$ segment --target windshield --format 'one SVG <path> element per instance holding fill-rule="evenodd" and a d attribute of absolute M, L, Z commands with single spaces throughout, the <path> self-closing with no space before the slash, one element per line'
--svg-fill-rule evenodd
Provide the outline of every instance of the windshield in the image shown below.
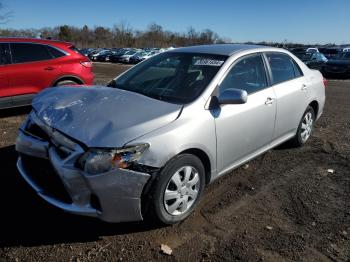
<path fill-rule="evenodd" d="M 184 104 L 194 101 L 204 90 L 219 70 L 228 56 L 188 53 L 166 52 L 148 59 L 143 63 L 137 65 L 118 78 L 112 81 L 108 86 L 114 87 L 138 93 L 155 99 L 178 104 Z"/>
<path fill-rule="evenodd" d="M 311 58 L 311 60 L 320 61 L 327 62 L 328 60 L 323 54 L 319 53 L 314 53 Z"/>
<path fill-rule="evenodd" d="M 345 53 L 340 53 L 338 58 L 341 60 L 350 60 L 350 52 L 343 52 Z"/>

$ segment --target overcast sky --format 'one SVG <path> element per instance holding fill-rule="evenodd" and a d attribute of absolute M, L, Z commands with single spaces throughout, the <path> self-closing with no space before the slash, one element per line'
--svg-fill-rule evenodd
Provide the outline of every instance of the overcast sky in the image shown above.
<path fill-rule="evenodd" d="M 145 29 L 149 24 L 154 23 L 162 25 L 164 29 L 180 32 L 184 32 L 192 25 L 197 31 L 209 28 L 216 32 L 221 36 L 230 38 L 234 42 L 257 41 L 287 41 L 303 43 L 325 43 L 334 42 L 339 44 L 350 43 L 350 0 L 236 0 L 191 0 L 174 0 L 170 1 L 160 0 L 139 1 L 133 0 L 123 1 L 109 0 L 92 1 L 82 0 L 2 0 L 7 10 L 13 11 L 13 18 L 6 24 L 1 26 L 15 29 L 36 28 L 66 24 L 80 27 L 86 24 L 91 27 L 98 25 L 110 27 L 122 21 L 129 23 L 135 29 Z"/>

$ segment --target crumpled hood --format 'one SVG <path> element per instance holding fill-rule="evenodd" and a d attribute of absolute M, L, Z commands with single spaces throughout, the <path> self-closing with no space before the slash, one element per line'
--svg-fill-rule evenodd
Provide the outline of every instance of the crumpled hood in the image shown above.
<path fill-rule="evenodd" d="M 136 93 L 114 88 L 94 86 L 95 87 L 69 87 L 47 88 L 33 99 L 32 105 L 38 116 L 42 120 L 51 127 L 83 143 L 89 147 L 120 147 L 132 140 L 161 127 L 175 120 L 179 114 L 182 106 L 153 99 Z"/>

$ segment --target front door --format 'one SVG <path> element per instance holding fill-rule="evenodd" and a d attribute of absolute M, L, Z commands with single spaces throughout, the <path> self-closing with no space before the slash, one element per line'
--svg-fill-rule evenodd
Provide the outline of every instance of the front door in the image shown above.
<path fill-rule="evenodd" d="M 270 144 L 274 130 L 276 110 L 276 98 L 273 90 L 268 84 L 264 63 L 261 54 L 252 54 L 244 57 L 235 62 L 222 82 L 219 87 L 219 96 L 225 89 L 232 88 L 246 90 L 248 94 L 248 101 L 244 104 L 221 105 L 213 114 L 215 118 L 217 141 L 217 168 L 219 173 L 222 173 L 253 155 L 257 152 Z"/>

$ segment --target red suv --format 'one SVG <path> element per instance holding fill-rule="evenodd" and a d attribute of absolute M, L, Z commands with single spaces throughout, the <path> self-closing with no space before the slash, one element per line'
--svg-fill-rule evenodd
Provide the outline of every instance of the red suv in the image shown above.
<path fill-rule="evenodd" d="M 79 53 L 77 49 L 70 43 L 48 40 L 24 38 L 0 38 L 0 108 L 7 108 L 31 104 L 32 97 L 46 87 L 64 85 L 80 84 L 92 85 L 94 77 L 92 71 L 92 64 L 90 60 Z"/>

